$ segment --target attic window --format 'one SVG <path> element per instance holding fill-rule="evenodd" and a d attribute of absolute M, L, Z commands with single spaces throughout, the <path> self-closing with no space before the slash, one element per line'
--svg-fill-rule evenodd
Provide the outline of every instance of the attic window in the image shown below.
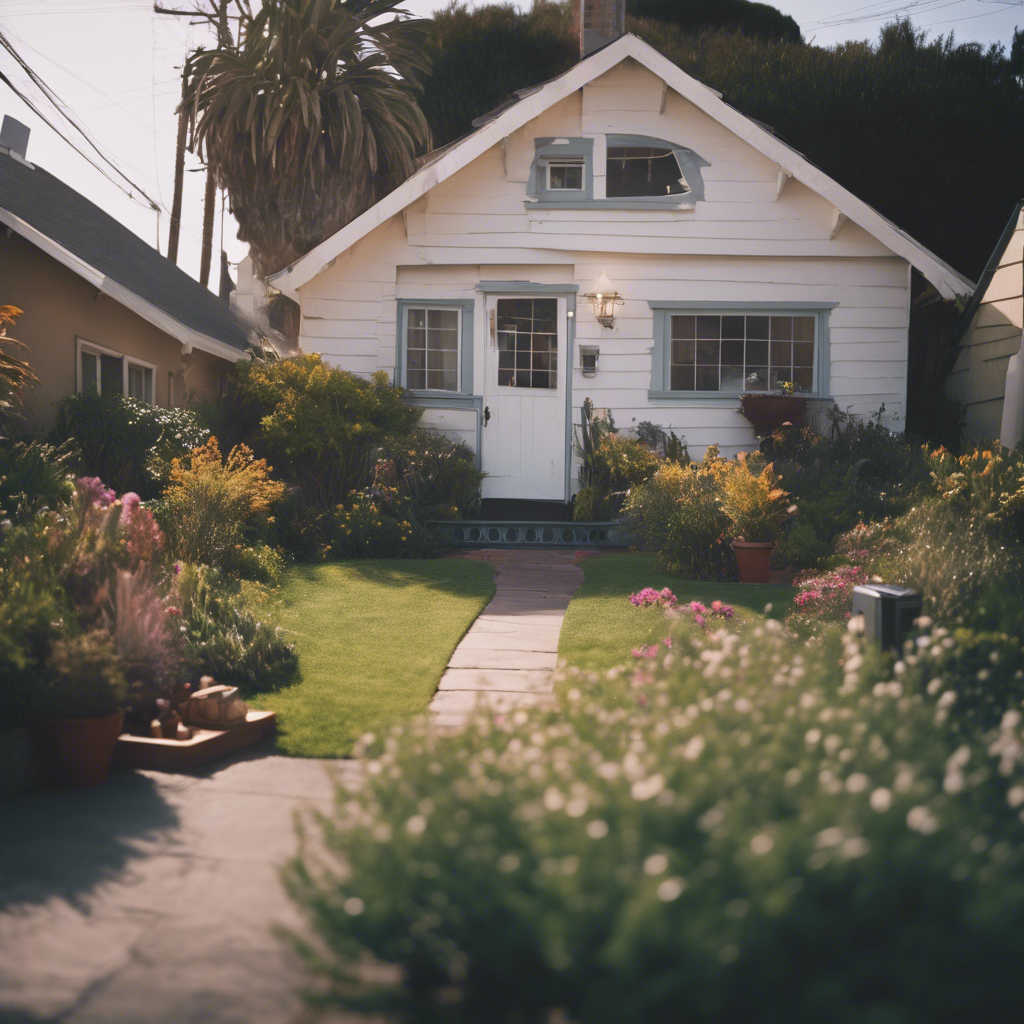
<path fill-rule="evenodd" d="M 583 158 L 568 160 L 550 160 L 547 164 L 547 187 L 549 191 L 582 191 L 584 187 L 584 163 Z"/>
<path fill-rule="evenodd" d="M 653 197 L 684 194 L 689 191 L 684 179 L 676 156 L 672 149 L 647 146 L 609 146 L 607 152 L 607 164 L 606 195 L 610 198 L 633 197 Z"/>

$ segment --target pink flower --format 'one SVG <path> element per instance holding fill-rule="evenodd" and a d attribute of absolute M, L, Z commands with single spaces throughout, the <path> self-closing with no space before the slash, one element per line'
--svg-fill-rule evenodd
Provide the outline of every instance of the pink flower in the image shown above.
<path fill-rule="evenodd" d="M 708 610 L 700 601 L 692 601 L 689 605 L 690 609 L 696 614 L 707 614 Z"/>
<path fill-rule="evenodd" d="M 99 477 L 81 477 L 75 483 L 76 490 L 86 507 L 96 505 L 103 509 L 107 507 L 115 500 L 115 492 L 107 488 Z"/>
<path fill-rule="evenodd" d="M 122 521 L 126 524 L 130 521 L 132 516 L 141 504 L 141 500 L 137 493 L 133 492 L 127 492 L 122 495 L 121 501 L 122 503 Z"/>
<path fill-rule="evenodd" d="M 647 708 L 649 705 L 649 701 L 646 694 L 640 694 L 637 699 L 638 705 L 643 708 Z"/>
<path fill-rule="evenodd" d="M 672 647 L 672 637 L 664 637 L 661 642 L 665 647 L 670 648 Z"/>
<path fill-rule="evenodd" d="M 704 617 L 699 613 L 694 613 L 694 620 L 697 624 L 703 628 L 705 627 L 706 621 Z"/>

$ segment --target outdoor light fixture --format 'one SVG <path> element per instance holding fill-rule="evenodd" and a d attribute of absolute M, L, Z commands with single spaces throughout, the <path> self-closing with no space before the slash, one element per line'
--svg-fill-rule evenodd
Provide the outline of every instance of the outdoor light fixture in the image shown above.
<path fill-rule="evenodd" d="M 623 298 L 612 286 L 606 275 L 603 272 L 593 287 L 593 291 L 583 296 L 590 301 L 594 311 L 595 317 L 601 326 L 609 329 L 614 327 L 617 307 L 623 304 Z"/>
<path fill-rule="evenodd" d="M 599 356 L 599 345 L 580 344 L 580 364 L 583 377 L 592 377 L 596 376 L 597 368 L 597 363 Z"/>

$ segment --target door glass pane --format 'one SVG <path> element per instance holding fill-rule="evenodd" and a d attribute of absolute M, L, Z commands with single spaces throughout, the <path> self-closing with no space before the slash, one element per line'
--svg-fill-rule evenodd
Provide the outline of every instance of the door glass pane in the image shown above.
<path fill-rule="evenodd" d="M 104 355 L 100 355 L 100 391 L 104 394 L 123 394 L 124 390 L 123 373 L 123 362 L 121 357 Z"/>
<path fill-rule="evenodd" d="M 498 385 L 505 387 L 540 389 L 557 389 L 557 299 L 497 299 L 496 317 L 498 325 Z"/>
<path fill-rule="evenodd" d="M 98 386 L 98 358 L 95 354 L 83 351 L 81 354 L 82 374 L 81 391 L 96 390 Z"/>

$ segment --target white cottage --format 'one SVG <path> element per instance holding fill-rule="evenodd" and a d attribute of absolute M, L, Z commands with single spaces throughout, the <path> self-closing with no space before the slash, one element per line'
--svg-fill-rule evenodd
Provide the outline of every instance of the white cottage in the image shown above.
<path fill-rule="evenodd" d="M 684 436 L 695 456 L 716 442 L 727 455 L 755 444 L 752 428 L 739 412 L 739 394 L 793 380 L 814 407 L 833 402 L 863 416 L 885 405 L 885 422 L 900 427 L 906 403 L 911 268 L 918 270 L 947 299 L 973 291 L 972 284 L 777 138 L 633 35 L 623 35 L 594 52 L 556 80 L 518 93 L 513 102 L 481 118 L 474 133 L 435 153 L 403 185 L 270 281 L 301 304 L 301 345 L 341 367 L 366 376 L 383 368 L 424 408 L 424 421 L 466 439 L 485 469 L 484 497 L 568 501 L 575 487 L 570 436 L 584 399 L 612 412 L 620 429 L 648 420 Z"/>

